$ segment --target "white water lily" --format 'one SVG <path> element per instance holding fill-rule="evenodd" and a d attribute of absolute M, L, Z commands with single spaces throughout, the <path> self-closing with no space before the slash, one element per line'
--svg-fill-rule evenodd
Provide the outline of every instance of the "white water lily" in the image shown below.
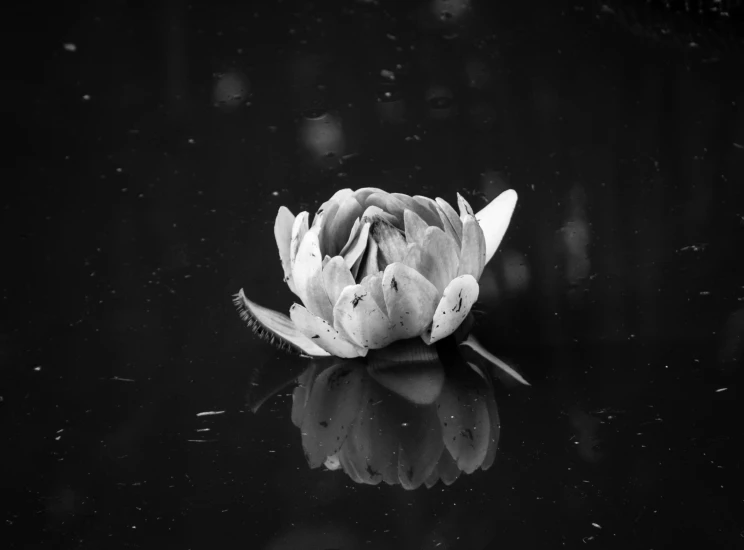
<path fill-rule="evenodd" d="M 341 189 L 321 206 L 310 224 L 307 211 L 294 216 L 285 206 L 280 207 L 274 229 L 285 281 L 302 303 L 291 306 L 289 317 L 249 301 L 241 288 L 235 300 L 244 318 L 290 345 L 311 356 L 335 356 L 343 358 L 366 356 L 369 350 L 383 348 L 396 341 L 420 337 L 428 346 L 452 334 L 466 318 L 479 293 L 478 281 L 485 266 L 495 253 L 508 227 L 517 199 L 515 190 L 504 191 L 476 215 L 466 200 L 458 194 L 459 215 L 445 200 L 386 192 L 377 188 Z"/>

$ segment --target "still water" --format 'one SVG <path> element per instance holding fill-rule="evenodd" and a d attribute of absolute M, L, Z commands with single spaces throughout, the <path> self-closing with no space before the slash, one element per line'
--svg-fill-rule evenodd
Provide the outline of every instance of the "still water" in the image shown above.
<path fill-rule="evenodd" d="M 172 548 L 325 549 L 668 548 L 683 544 L 728 549 L 744 545 L 738 394 L 744 350 L 744 84 L 741 73 L 741 2 L 711 2 L 720 11 L 702 16 L 662 2 L 538 2 L 523 6 L 462 0 L 290 2 L 210 5 L 170 0 L 148 8 L 110 2 L 20 19 L 15 34 L 35 60 L 9 72 L 15 101 L 17 192 L 4 198 L 2 219 L 9 257 L 2 284 L 0 415 L 3 421 L 3 541 L 6 548 Z M 273 229 L 280 206 L 313 213 L 339 189 L 366 187 L 457 202 L 459 192 L 477 212 L 508 188 L 520 196 L 503 240 L 478 280 L 471 335 L 528 381 L 523 385 L 499 370 L 469 369 L 457 354 L 401 380 L 352 361 L 339 365 L 290 353 L 253 333 L 232 303 L 241 287 L 252 301 L 287 315 L 296 298 L 286 285 Z M 325 375 L 328 393 L 307 397 L 313 384 Z M 315 435 L 303 414 L 335 431 Z M 351 428 L 370 418 L 363 435 Z M 341 454 L 345 437 L 356 446 Z"/>

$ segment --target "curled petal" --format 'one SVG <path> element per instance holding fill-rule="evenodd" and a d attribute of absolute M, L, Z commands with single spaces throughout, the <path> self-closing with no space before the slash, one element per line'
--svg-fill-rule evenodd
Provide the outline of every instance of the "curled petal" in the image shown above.
<path fill-rule="evenodd" d="M 297 252 L 302 241 L 309 228 L 308 222 L 309 218 L 309 214 L 305 211 L 298 213 L 292 226 L 290 248 L 290 260 L 291 264 L 294 264 Z"/>
<path fill-rule="evenodd" d="M 439 216 L 428 208 L 412 197 L 398 193 L 392 193 L 392 195 L 403 203 L 406 209 L 412 211 L 424 221 L 428 227 L 428 225 L 437 225 L 440 221 Z"/>
<path fill-rule="evenodd" d="M 424 209 L 421 211 L 417 211 L 417 213 L 428 225 L 438 227 L 443 230 L 444 228 L 440 215 L 440 210 L 436 202 L 432 199 L 424 196 L 417 195 L 412 198 Z"/>
<path fill-rule="evenodd" d="M 367 248 L 363 256 L 362 256 L 358 271 L 353 275 L 359 279 L 363 279 L 369 275 L 377 273 L 380 269 L 378 262 L 379 250 L 377 243 L 374 239 L 370 237 L 367 243 Z M 373 223 L 371 227 L 375 226 Z"/>
<path fill-rule="evenodd" d="M 261 306 L 249 300 L 241 289 L 235 297 L 234 302 L 238 308 L 241 318 L 250 325 L 257 321 L 261 328 L 282 341 L 298 348 L 308 355 L 315 356 L 328 356 L 329 354 L 325 349 L 319 346 L 299 329 L 290 318 L 283 314 Z"/>
<path fill-rule="evenodd" d="M 403 213 L 406 208 L 404 203 L 394 196 L 387 193 L 372 193 L 367 199 L 366 204 L 369 206 L 377 206 L 394 217 L 393 225 L 399 228 L 403 228 Z"/>
<path fill-rule="evenodd" d="M 370 223 L 368 222 L 362 224 L 356 236 L 353 241 L 349 243 L 341 253 L 347 266 L 348 266 L 354 276 L 358 271 L 363 255 L 366 249 L 369 236 Z"/>
<path fill-rule="evenodd" d="M 319 246 L 318 237 L 315 231 L 308 231 L 300 244 L 299 248 L 292 267 L 292 276 L 298 296 L 311 313 L 331 322 L 333 316 L 332 305 L 325 290 L 322 273 L 322 258 Z"/>
<path fill-rule="evenodd" d="M 402 263 L 388 265 L 382 278 L 382 289 L 387 310 L 394 336 L 396 340 L 416 337 L 422 334 L 431 322 L 439 299 L 439 293 L 435 286 L 416 270 Z"/>
<path fill-rule="evenodd" d="M 290 309 L 290 316 L 293 323 L 305 336 L 332 355 L 341 358 L 352 358 L 366 355 L 368 349 L 357 346 L 342 336 L 336 329 L 323 319 L 313 315 L 304 307 L 298 304 L 294 304 Z"/>
<path fill-rule="evenodd" d="M 326 291 L 331 303 L 335 304 L 345 287 L 350 286 L 355 284 L 354 279 L 342 256 L 336 256 L 328 261 L 323 267 L 323 283 Z"/>
<path fill-rule="evenodd" d="M 412 265 L 408 263 L 408 255 L 404 263 L 413 267 L 427 279 L 434 284 L 441 295 L 451 280 L 456 276 L 459 264 L 459 256 L 457 248 L 453 240 L 441 230 L 435 227 L 429 227 L 426 231 L 421 248 L 422 252 L 419 259 L 418 265 Z M 412 253 L 409 248 L 408 254 Z"/>
<path fill-rule="evenodd" d="M 386 314 L 388 313 L 385 301 L 382 284 L 383 284 L 383 272 L 378 272 L 367 276 L 361 281 L 361 285 L 365 288 L 369 290 L 372 297 L 379 308 Z"/>
<path fill-rule="evenodd" d="M 329 252 L 334 246 L 334 236 L 330 231 L 340 206 L 338 202 L 330 200 L 323 210 L 322 214 L 319 214 L 316 218 L 321 218 L 319 230 L 319 243 L 320 249 L 324 255 L 330 255 Z"/>
<path fill-rule="evenodd" d="M 353 234 L 353 229 L 363 211 L 363 207 L 359 203 L 353 196 L 349 196 L 342 202 L 341 202 L 334 218 L 327 224 L 328 233 L 324 241 L 328 249 L 323 251 L 332 256 L 339 254 Z"/>
<path fill-rule="evenodd" d="M 517 202 L 517 193 L 510 189 L 502 193 L 481 210 L 476 216 L 484 233 L 486 244 L 486 264 L 493 257 L 509 225 L 511 217 Z"/>
<path fill-rule="evenodd" d="M 287 207 L 281 206 L 276 217 L 274 228 L 274 232 L 284 274 L 284 280 L 294 293 L 294 286 L 291 275 L 290 245 L 292 236 L 292 230 L 295 219 L 295 217 Z"/>
<path fill-rule="evenodd" d="M 473 215 L 466 215 L 463 225 L 462 234 L 462 246 L 460 256 L 460 264 L 458 270 L 458 275 L 469 274 L 473 276 L 478 281 L 484 269 L 486 252 L 485 247 L 485 237 L 477 221 Z"/>
<path fill-rule="evenodd" d="M 384 190 L 378 188 L 370 187 L 362 188 L 355 191 L 353 196 L 363 207 L 367 206 L 366 202 L 368 197 L 375 193 L 387 194 Z"/>
<path fill-rule="evenodd" d="M 445 231 L 453 236 L 459 249 L 461 244 L 462 232 L 462 222 L 457 213 L 448 202 L 438 197 L 436 201 L 441 211 L 444 215 L 443 222 L 445 225 Z M 452 231 L 447 231 L 447 222 Z"/>
<path fill-rule="evenodd" d="M 357 345 L 364 348 L 378 349 L 387 345 L 392 341 L 392 334 L 390 328 L 390 321 L 386 313 L 379 308 L 372 295 L 370 290 L 361 284 L 353 286 L 346 287 L 334 306 L 334 327 L 342 334 L 346 335 Z"/>
<path fill-rule="evenodd" d="M 416 243 L 420 245 L 422 244 L 428 224 L 417 214 L 411 210 L 406 210 L 404 214 L 404 220 L 405 235 L 407 243 Z"/>
<path fill-rule="evenodd" d="M 461 195 L 457 193 L 459 212 L 460 210 L 460 218 L 464 221 L 466 216 L 474 215 L 474 211 L 466 199 Z"/>
<path fill-rule="evenodd" d="M 429 345 L 446 337 L 454 332 L 468 315 L 473 304 L 477 301 L 479 290 L 478 284 L 471 275 L 467 274 L 453 279 L 445 290 L 433 316 L 431 331 L 421 335 L 425 342 Z"/>

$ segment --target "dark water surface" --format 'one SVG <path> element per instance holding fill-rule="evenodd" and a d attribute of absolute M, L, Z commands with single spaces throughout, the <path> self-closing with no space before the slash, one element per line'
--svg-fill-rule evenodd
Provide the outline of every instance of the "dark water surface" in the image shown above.
<path fill-rule="evenodd" d="M 432 17 L 433 2 L 294 2 L 199 5 L 172 0 L 145 7 L 120 2 L 92 3 L 19 18 L 7 35 L 29 56 L 6 67 L 14 162 L 2 209 L 4 256 L 0 337 L 0 417 L 2 421 L 2 545 L 7 548 L 194 548 L 423 549 L 743 547 L 744 541 L 740 390 L 744 332 L 744 83 L 737 40 L 703 17 L 694 19 L 709 39 L 692 48 L 689 28 L 662 33 L 639 11 L 621 12 L 621 2 L 494 3 L 442 1 L 445 18 Z M 517 364 L 533 386 L 495 389 L 503 428 L 494 467 L 461 477 L 452 485 L 406 491 L 399 486 L 354 484 L 343 472 L 308 468 L 291 414 L 291 386 L 252 413 L 246 401 L 259 383 L 303 364 L 251 335 L 230 302 L 240 288 L 267 307 L 286 312 L 294 299 L 283 281 L 272 228 L 278 207 L 313 211 L 337 189 L 368 186 L 454 200 L 458 190 L 479 208 L 508 186 L 519 192 L 519 202 L 500 250 L 483 275 L 475 334 L 492 352 Z M 329 114 L 341 129 L 316 157 L 301 139 L 308 110 Z M 678 21 L 660 7 L 656 19 Z"/>

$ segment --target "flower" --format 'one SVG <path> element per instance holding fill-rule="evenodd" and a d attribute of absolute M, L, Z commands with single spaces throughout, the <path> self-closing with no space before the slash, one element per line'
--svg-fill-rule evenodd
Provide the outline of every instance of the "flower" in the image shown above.
<path fill-rule="evenodd" d="M 242 315 L 258 331 L 309 356 L 363 357 L 372 349 L 381 349 L 397 341 L 420 337 L 426 345 L 430 345 L 452 334 L 467 317 L 479 294 L 478 281 L 486 263 L 492 258 L 509 224 L 517 199 L 515 190 L 505 191 L 475 215 L 467 200 L 458 194 L 459 215 L 445 200 L 386 192 L 375 187 L 355 190 L 344 189 L 337 192 L 319 208 L 310 225 L 307 211 L 294 216 L 285 206 L 279 208 L 274 229 L 285 281 L 302 303 L 291 306 L 289 317 L 251 302 L 241 289 L 234 299 Z"/>
<path fill-rule="evenodd" d="M 324 465 L 330 470 L 342 469 L 355 482 L 375 485 L 383 481 L 389 484 L 399 484 L 406 489 L 415 489 L 424 484 L 429 488 L 439 480 L 450 486 L 462 472 L 469 474 L 479 469 L 488 470 L 495 460 L 501 426 L 490 373 L 456 357 L 444 367 L 438 355 L 434 354 L 411 369 L 382 369 L 385 378 L 379 378 L 380 371 L 365 360 L 341 360 L 325 366 L 315 360 L 300 377 L 293 394 L 292 421 L 300 429 L 304 451 L 311 469 Z"/>

